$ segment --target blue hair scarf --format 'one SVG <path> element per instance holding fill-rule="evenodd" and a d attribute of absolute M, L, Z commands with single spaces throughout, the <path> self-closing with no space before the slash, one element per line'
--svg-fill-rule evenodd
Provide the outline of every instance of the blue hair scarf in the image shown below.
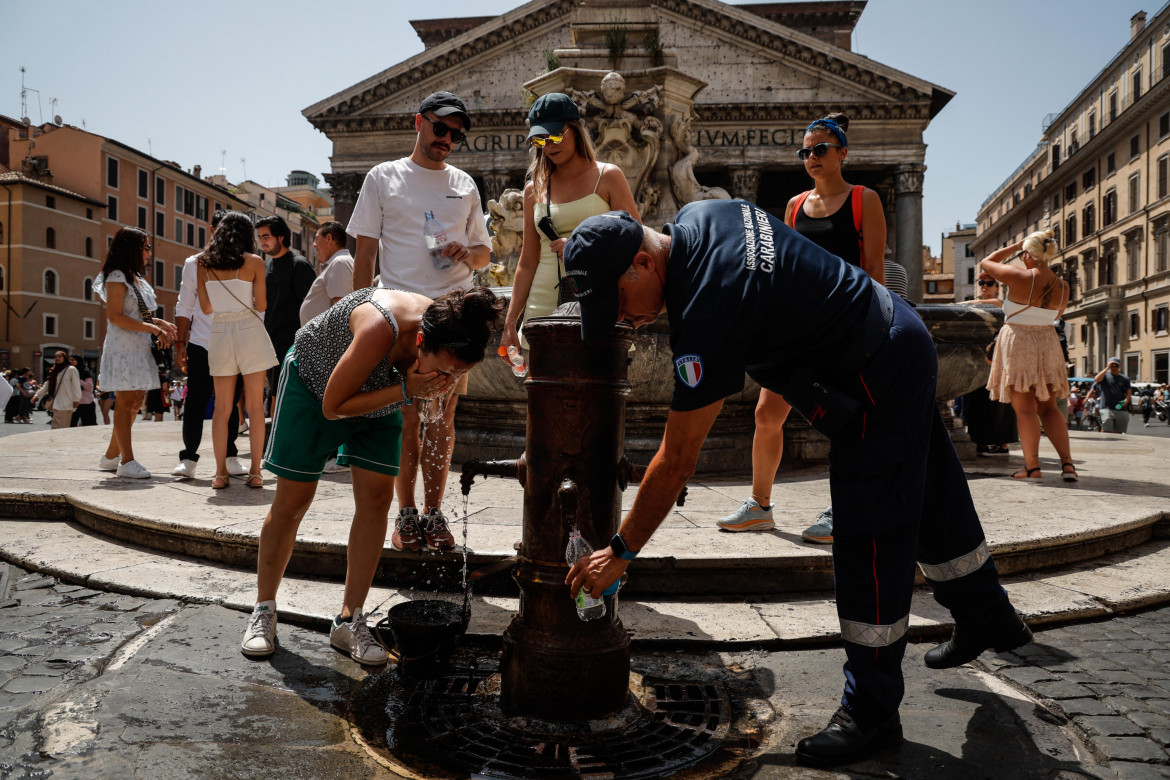
<path fill-rule="evenodd" d="M 823 127 L 834 133 L 838 138 L 843 148 L 848 146 L 848 144 L 845 132 L 837 122 L 827 119 L 819 119 L 815 121 L 806 128 L 806 133 L 811 132 L 814 128 Z"/>

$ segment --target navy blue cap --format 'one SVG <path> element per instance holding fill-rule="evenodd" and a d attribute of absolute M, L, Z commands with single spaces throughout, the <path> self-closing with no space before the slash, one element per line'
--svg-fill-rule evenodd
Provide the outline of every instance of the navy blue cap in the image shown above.
<path fill-rule="evenodd" d="M 461 119 L 465 130 L 469 130 L 471 126 L 471 120 L 465 104 L 460 98 L 449 92 L 442 91 L 430 94 L 422 103 L 418 113 L 423 114 L 427 112 L 431 112 L 438 116 L 458 115 Z"/>
<path fill-rule="evenodd" d="M 610 334 L 618 320 L 618 280 L 632 264 L 633 257 L 640 249 L 643 238 L 643 226 L 625 211 L 612 211 L 585 220 L 575 229 L 564 246 L 563 256 L 566 273 L 564 280 L 579 301 L 583 340 L 602 339 Z"/>
<path fill-rule="evenodd" d="M 536 135 L 558 135 L 562 134 L 567 121 L 581 118 L 577 104 L 568 95 L 558 92 L 552 92 L 539 97 L 532 106 L 528 116 L 530 127 L 528 135 L 529 140 Z"/>

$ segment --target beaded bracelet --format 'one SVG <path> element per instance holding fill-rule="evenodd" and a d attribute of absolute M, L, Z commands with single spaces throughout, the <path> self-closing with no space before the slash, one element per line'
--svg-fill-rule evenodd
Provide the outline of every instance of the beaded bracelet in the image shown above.
<path fill-rule="evenodd" d="M 405 383 L 406 381 L 404 377 L 401 384 L 403 399 L 403 405 L 413 405 L 415 399 L 411 398 L 408 398 L 406 394 Z"/>

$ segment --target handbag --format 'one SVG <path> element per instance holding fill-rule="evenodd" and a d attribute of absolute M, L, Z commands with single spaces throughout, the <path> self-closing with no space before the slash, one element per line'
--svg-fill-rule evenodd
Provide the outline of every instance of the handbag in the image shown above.
<path fill-rule="evenodd" d="M 171 355 L 169 349 L 163 350 L 158 334 L 151 333 L 151 353 L 156 365 L 169 370 L 171 366 Z M 143 321 L 148 324 L 153 324 L 154 314 L 147 309 L 142 295 L 135 281 L 131 286 L 138 301 L 140 315 Z"/>

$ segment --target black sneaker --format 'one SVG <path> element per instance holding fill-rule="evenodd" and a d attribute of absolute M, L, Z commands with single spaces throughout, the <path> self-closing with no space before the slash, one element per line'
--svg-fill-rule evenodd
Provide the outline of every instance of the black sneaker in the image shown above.
<path fill-rule="evenodd" d="M 957 623 L 951 639 L 926 653 L 924 660 L 926 666 L 933 669 L 943 669 L 956 667 L 974 660 L 986 650 L 993 649 L 997 653 L 1007 652 L 1018 648 L 1032 641 L 1032 632 L 1012 607 L 1008 606 L 1006 610 L 1001 612 L 993 618 L 976 625 L 972 624 L 962 625 Z"/>

